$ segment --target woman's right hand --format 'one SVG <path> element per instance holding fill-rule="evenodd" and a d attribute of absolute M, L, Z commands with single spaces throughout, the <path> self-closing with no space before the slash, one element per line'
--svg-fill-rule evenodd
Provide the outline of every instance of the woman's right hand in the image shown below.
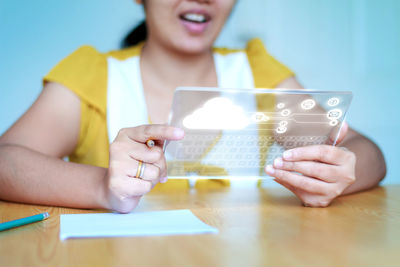
<path fill-rule="evenodd" d="M 163 145 L 165 140 L 181 140 L 184 136 L 184 131 L 178 128 L 164 125 L 143 125 L 138 127 L 121 129 L 113 143 L 110 146 L 110 154 L 109 167 L 106 175 L 105 184 L 106 207 L 115 211 L 123 213 L 127 213 L 132 211 L 137 206 L 141 196 L 147 193 L 159 182 L 165 182 L 167 173 L 166 162 L 163 151 Z M 145 166 L 144 172 L 141 178 L 136 178 L 139 162 L 142 161 Z M 145 142 L 150 139 L 155 141 L 155 147 L 148 147 Z"/>

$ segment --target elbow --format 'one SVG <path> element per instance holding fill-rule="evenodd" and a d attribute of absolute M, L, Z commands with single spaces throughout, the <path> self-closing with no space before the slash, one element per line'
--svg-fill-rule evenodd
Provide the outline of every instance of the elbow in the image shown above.
<path fill-rule="evenodd" d="M 379 171 L 378 178 L 378 184 L 383 181 L 387 174 L 387 167 L 386 162 L 382 154 L 381 158 L 382 156 L 382 163 L 381 167 Z"/>
<path fill-rule="evenodd" d="M 387 174 L 387 166 L 384 155 L 383 154 L 379 147 L 374 144 L 376 148 L 375 152 L 376 151 L 374 159 L 377 163 L 376 165 L 377 167 L 375 175 L 376 178 L 375 179 L 376 182 L 374 186 L 377 186 L 383 181 Z"/>

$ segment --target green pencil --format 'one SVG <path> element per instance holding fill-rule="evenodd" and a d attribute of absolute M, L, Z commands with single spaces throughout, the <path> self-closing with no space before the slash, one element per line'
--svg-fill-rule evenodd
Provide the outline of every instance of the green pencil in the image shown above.
<path fill-rule="evenodd" d="M 11 221 L 8 222 L 0 223 L 0 231 L 2 231 L 17 227 L 28 224 L 44 220 L 48 218 L 50 216 L 48 212 L 44 212 L 46 213 L 43 213 L 27 217 Z"/>

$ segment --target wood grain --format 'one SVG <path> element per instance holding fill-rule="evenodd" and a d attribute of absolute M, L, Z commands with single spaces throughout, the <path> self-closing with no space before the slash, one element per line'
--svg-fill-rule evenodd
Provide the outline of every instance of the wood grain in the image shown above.
<path fill-rule="evenodd" d="M 0 266 L 268 266 L 298 265 L 304 266 L 398 266 L 400 259 L 400 186 L 392 186 L 378 187 L 370 191 L 339 198 L 328 208 L 306 208 L 289 192 L 281 188 L 267 189 L 227 189 L 220 191 L 172 191 L 168 193 L 157 192 L 144 197 L 137 211 L 146 211 L 180 209 L 189 209 L 203 221 L 218 228 L 221 233 L 214 235 L 198 235 L 83 239 L 59 241 L 59 214 L 68 213 L 105 212 L 101 211 L 71 209 L 0 202 L 0 221 L 2 222 L 47 211 L 52 214 L 48 220 L 0 233 Z"/>

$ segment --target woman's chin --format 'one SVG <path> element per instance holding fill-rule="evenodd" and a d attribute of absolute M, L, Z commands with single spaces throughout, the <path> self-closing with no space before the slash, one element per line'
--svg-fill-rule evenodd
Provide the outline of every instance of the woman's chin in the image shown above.
<path fill-rule="evenodd" d="M 193 41 L 192 37 L 190 40 L 180 40 L 180 42 L 175 44 L 175 49 L 183 54 L 192 55 L 196 55 L 209 52 L 212 49 L 213 43 L 212 41 L 198 39 Z"/>

